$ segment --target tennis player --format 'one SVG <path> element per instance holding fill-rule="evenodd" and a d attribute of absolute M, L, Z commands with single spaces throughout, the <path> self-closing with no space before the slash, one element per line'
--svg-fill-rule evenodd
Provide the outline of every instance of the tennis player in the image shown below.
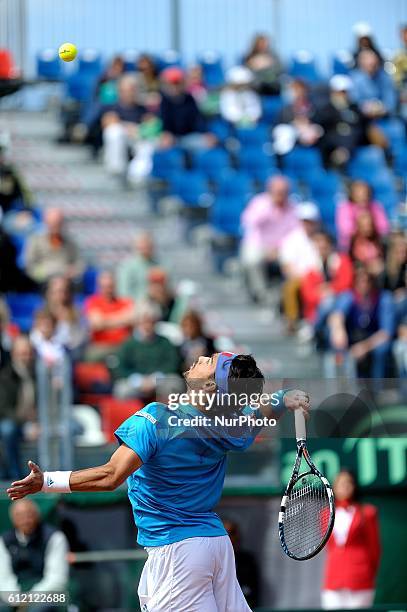
<path fill-rule="evenodd" d="M 105 465 L 78 471 L 43 472 L 35 463 L 29 461 L 30 474 L 22 480 L 13 482 L 7 492 L 13 501 L 38 492 L 113 491 L 127 479 L 129 496 L 138 532 L 138 543 L 147 549 L 148 557 L 141 576 L 138 592 L 143 612 L 245 612 L 250 611 L 236 578 L 234 553 L 230 540 L 220 519 L 213 510 L 221 496 L 225 474 L 227 451 L 244 450 L 250 446 L 262 426 L 249 424 L 240 426 L 214 425 L 217 415 L 232 417 L 254 414 L 249 405 L 239 410 L 237 402 L 223 401 L 228 396 L 245 393 L 250 397 L 263 391 L 264 378 L 252 356 L 218 352 L 211 357 L 200 357 L 184 375 L 192 402 L 182 403 L 174 411 L 164 404 L 153 402 L 126 420 L 116 431 L 119 447 Z M 273 395 L 273 404 L 267 416 L 277 418 L 287 409 L 301 409 L 308 414 L 310 396 L 299 390 L 283 390 Z M 211 399 L 215 393 L 218 398 L 214 409 Z M 212 412 L 206 408 L 212 404 Z"/>

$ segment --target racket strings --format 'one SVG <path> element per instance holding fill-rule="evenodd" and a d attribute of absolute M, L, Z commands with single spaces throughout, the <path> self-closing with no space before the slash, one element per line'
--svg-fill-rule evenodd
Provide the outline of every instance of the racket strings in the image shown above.
<path fill-rule="evenodd" d="M 300 558 L 311 554 L 318 548 L 325 537 L 329 525 L 330 511 L 329 497 L 324 484 L 319 477 L 313 474 L 307 474 L 299 479 L 295 484 L 288 497 L 283 521 L 284 539 L 287 547 L 293 555 Z"/>

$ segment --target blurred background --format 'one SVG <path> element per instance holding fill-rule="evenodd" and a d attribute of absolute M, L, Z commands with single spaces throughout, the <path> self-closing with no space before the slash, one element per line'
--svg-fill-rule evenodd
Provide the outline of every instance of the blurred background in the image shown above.
<path fill-rule="evenodd" d="M 137 610 L 136 585 L 146 555 L 138 545 L 125 487 L 103 495 L 37 496 L 38 508 L 29 504 L 11 511 L 3 489 L 24 472 L 27 458 L 39 461 L 44 469 L 84 468 L 104 462 L 115 447 L 114 430 L 123 420 L 150 401 L 183 390 L 182 373 L 200 355 L 222 350 L 253 353 L 272 388 L 296 385 L 311 391 L 318 408 L 314 421 L 329 410 L 331 420 L 309 440 L 314 461 L 333 482 L 343 466 L 351 470 L 349 495 L 339 478 L 338 506 L 351 514 L 344 540 L 335 533 L 329 549 L 310 562 L 298 563 L 283 556 L 276 529 L 279 500 L 295 455 L 290 417 L 244 455 L 231 456 L 220 510 L 235 547 L 239 580 L 253 610 L 345 608 L 338 598 L 329 606 L 320 591 L 352 591 L 348 608 L 406 609 L 406 456 L 407 294 L 406 290 L 407 166 L 407 4 L 401 0 L 359 2 L 324 0 L 202 0 L 98 1 L 0 0 L 0 532 L 0 583 L 5 591 L 20 587 L 67 590 L 73 610 Z M 79 55 L 71 64 L 60 61 L 57 48 L 66 41 L 77 45 Z M 22 558 L 31 560 L 22 573 L 20 559 L 7 571 L 9 552 L 17 542 Z M 334 394 L 337 399 L 328 406 L 323 400 Z M 360 553 L 362 569 L 353 566 Z"/>

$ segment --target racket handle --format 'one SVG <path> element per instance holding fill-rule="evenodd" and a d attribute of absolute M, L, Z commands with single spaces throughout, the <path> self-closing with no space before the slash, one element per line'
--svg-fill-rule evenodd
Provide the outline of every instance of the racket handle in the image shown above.
<path fill-rule="evenodd" d="M 306 427 L 305 418 L 303 413 L 301 409 L 297 409 L 294 413 L 295 419 L 295 425 L 296 437 L 297 441 L 300 440 L 306 440 Z"/>

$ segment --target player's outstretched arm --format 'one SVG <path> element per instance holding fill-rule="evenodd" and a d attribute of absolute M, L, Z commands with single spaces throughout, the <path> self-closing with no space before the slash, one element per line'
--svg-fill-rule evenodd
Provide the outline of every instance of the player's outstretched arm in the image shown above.
<path fill-rule="evenodd" d="M 20 499 L 30 494 L 34 494 L 43 490 L 57 492 L 82 491 L 88 492 L 101 491 L 112 491 L 125 481 L 129 476 L 141 466 L 142 462 L 138 455 L 123 443 L 113 454 L 106 464 L 92 468 L 70 472 L 50 472 L 45 474 L 54 475 L 55 481 L 44 484 L 44 473 L 34 462 L 29 461 L 30 474 L 22 480 L 13 482 L 7 490 L 8 496 L 13 500 Z M 61 479 L 61 486 L 56 480 Z"/>

